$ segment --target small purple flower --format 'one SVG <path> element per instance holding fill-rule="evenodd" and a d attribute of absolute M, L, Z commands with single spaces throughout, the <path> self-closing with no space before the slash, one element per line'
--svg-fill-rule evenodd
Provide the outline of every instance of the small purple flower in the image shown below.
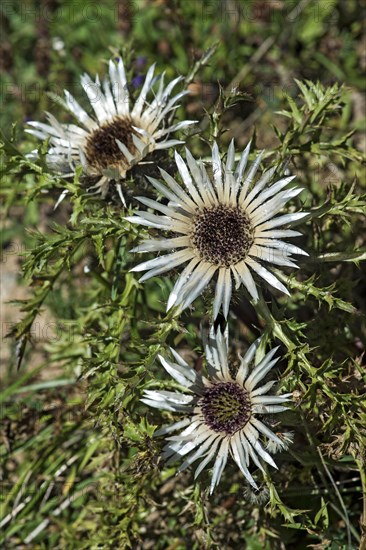
<path fill-rule="evenodd" d="M 135 88 L 141 87 L 144 81 L 144 78 L 146 78 L 142 75 L 136 75 L 132 80 L 132 86 Z"/>

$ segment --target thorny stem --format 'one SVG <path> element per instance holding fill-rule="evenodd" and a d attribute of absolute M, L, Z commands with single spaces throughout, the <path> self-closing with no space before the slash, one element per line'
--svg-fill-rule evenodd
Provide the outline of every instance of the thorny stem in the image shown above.
<path fill-rule="evenodd" d="M 219 42 L 215 42 L 211 47 L 207 49 L 201 57 L 197 61 L 194 65 L 192 69 L 185 79 L 185 86 L 188 86 L 194 79 L 196 75 L 200 70 L 203 66 L 207 64 L 219 45 Z"/>
<path fill-rule="evenodd" d="M 82 237 L 71 252 L 69 256 L 66 256 L 61 266 L 54 275 L 45 282 L 42 288 L 43 296 L 41 293 L 40 298 L 28 316 L 23 320 L 26 322 L 21 321 L 15 329 L 15 334 L 17 342 L 16 353 L 17 370 L 19 371 L 27 342 L 30 337 L 31 328 L 43 305 L 48 295 L 53 289 L 54 285 L 64 270 L 67 263 L 79 248 L 86 238 Z"/>
<path fill-rule="evenodd" d="M 297 345 L 285 334 L 279 321 L 274 318 L 266 302 L 261 298 L 256 305 L 259 314 L 263 317 L 267 324 L 267 331 L 272 331 L 273 335 L 277 337 L 287 348 L 289 352 L 291 352 L 296 349 Z M 314 374 L 314 369 L 307 359 L 305 354 L 301 350 L 297 350 L 297 355 L 298 359 L 305 367 L 309 374 Z"/>

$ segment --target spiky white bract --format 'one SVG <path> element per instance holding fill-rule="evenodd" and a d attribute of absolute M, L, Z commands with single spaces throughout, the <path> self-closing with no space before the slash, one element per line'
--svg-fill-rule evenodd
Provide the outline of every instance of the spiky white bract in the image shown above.
<path fill-rule="evenodd" d="M 97 75 L 95 82 L 85 73 L 81 78 L 81 84 L 94 111 L 94 116 L 90 116 L 79 104 L 69 92 L 65 90 L 65 102 L 61 103 L 78 121 L 78 125 L 59 123 L 52 114 L 46 113 L 49 124 L 33 121 L 27 123 L 31 128 L 25 131 L 43 140 L 49 138 L 50 147 L 46 159 L 51 168 L 63 175 L 74 175 L 76 165 L 82 165 L 86 174 L 99 179 L 93 187 L 105 195 L 111 180 L 118 181 L 125 178 L 129 169 L 154 150 L 165 149 L 184 142 L 168 138 L 171 133 L 185 128 L 196 122 L 186 120 L 173 124 L 167 123 L 167 119 L 179 106 L 179 100 L 189 92 L 184 90 L 171 97 L 173 89 L 184 77 L 177 77 L 165 87 L 164 82 L 165 72 L 161 77 L 157 90 L 152 93 L 157 79 L 154 75 L 155 64 L 149 68 L 139 96 L 131 109 L 130 99 L 124 65 L 121 57 L 116 64 L 112 59 L 109 63 L 109 77 L 105 78 L 102 85 Z M 37 150 L 30 155 L 37 156 Z M 149 94 L 152 99 L 148 101 Z"/>
<path fill-rule="evenodd" d="M 263 266 L 262 261 L 272 265 L 298 267 L 291 259 L 292 254 L 308 255 L 301 249 L 281 239 L 301 235 L 298 231 L 279 228 L 299 220 L 308 214 L 301 212 L 289 213 L 277 216 L 282 207 L 291 199 L 300 193 L 302 189 L 288 186 L 295 176 L 285 177 L 273 182 L 276 166 L 266 172 L 253 184 L 262 156 L 262 152 L 246 172 L 246 168 L 250 149 L 249 143 L 236 166 L 234 144 L 232 140 L 227 153 L 226 164 L 222 163 L 217 144 L 213 145 L 211 166 L 213 177 L 209 177 L 203 162 L 195 160 L 186 148 L 187 165 L 178 153 L 174 154 L 183 187 L 164 170 L 160 170 L 164 183 L 152 178 L 148 178 L 157 191 L 170 201 L 167 205 L 142 197 L 136 197 L 142 203 L 164 215 L 157 215 L 150 212 L 138 211 L 134 216 L 126 218 L 131 222 L 171 232 L 174 236 L 168 239 L 146 240 L 132 251 L 137 252 L 148 252 L 174 249 L 168 254 L 139 264 L 131 271 L 148 271 L 140 278 L 140 282 L 188 262 L 175 283 L 168 301 L 168 310 L 175 305 L 184 309 L 196 299 L 213 278 L 217 276 L 216 291 L 213 306 L 214 319 L 222 306 L 225 318 L 228 314 L 233 281 L 238 289 L 243 284 L 255 303 L 258 299 L 258 288 L 253 273 L 270 285 L 287 294 L 288 290 L 273 273 Z"/>
<path fill-rule="evenodd" d="M 278 438 L 281 443 L 277 441 L 273 441 L 269 440 L 266 449 L 272 454 L 288 449 L 289 446 L 293 443 L 294 437 L 294 433 L 292 432 L 275 432 L 278 437 Z"/>
<path fill-rule="evenodd" d="M 166 437 L 168 441 L 163 450 L 163 457 L 170 463 L 184 457 L 184 461 L 178 471 L 184 470 L 194 462 L 200 460 L 195 477 L 214 459 L 210 491 L 212 492 L 219 482 L 230 454 L 249 483 L 256 489 L 257 484 L 249 470 L 250 461 L 264 473 L 263 461 L 277 468 L 266 447 L 270 441 L 282 446 L 282 442 L 258 416 L 278 413 L 287 409 L 283 404 L 290 399 L 292 394 L 276 395 L 267 395 L 275 381 L 270 381 L 259 387 L 260 382 L 275 365 L 279 358 L 274 358 L 277 348 L 273 349 L 258 361 L 256 352 L 260 344 L 260 339 L 256 340 L 241 359 L 240 365 L 235 375 L 230 367 L 228 359 L 228 333 L 214 332 L 213 327 L 205 347 L 205 353 L 207 364 L 207 376 L 199 374 L 186 363 L 176 351 L 171 349 L 175 362 L 159 357 L 161 364 L 174 379 L 186 389 L 187 393 L 146 390 L 142 401 L 151 407 L 186 414 L 184 419 L 158 430 L 156 436 L 169 434 L 180 430 L 179 435 Z"/>

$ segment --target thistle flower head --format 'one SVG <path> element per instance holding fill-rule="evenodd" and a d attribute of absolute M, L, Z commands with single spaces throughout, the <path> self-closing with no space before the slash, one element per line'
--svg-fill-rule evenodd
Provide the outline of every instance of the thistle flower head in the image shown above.
<path fill-rule="evenodd" d="M 230 454 L 249 483 L 257 490 L 257 485 L 249 470 L 250 462 L 264 472 L 262 460 L 276 468 L 276 464 L 265 447 L 269 441 L 282 445 L 281 441 L 258 416 L 277 413 L 287 409 L 283 405 L 293 394 L 273 395 L 267 394 L 273 385 L 274 380 L 258 386 L 260 382 L 278 361 L 274 356 L 278 348 L 273 349 L 260 361 L 254 360 L 261 339 L 255 340 L 242 359 L 236 374 L 232 376 L 228 359 L 228 334 L 211 329 L 209 342 L 205 346 L 207 365 L 207 376 L 200 375 L 185 362 L 176 351 L 171 349 L 175 362 L 159 357 L 164 368 L 177 382 L 186 388 L 187 393 L 146 390 L 142 401 L 152 407 L 186 414 L 184 419 L 157 431 L 155 435 L 165 435 L 180 430 L 179 435 L 169 436 L 162 455 L 170 463 L 185 456 L 180 472 L 197 460 L 200 460 L 195 477 L 214 459 L 211 487 L 211 493 L 219 481 Z"/>
<path fill-rule="evenodd" d="M 32 127 L 26 131 L 41 139 L 49 138 L 50 147 L 46 159 L 51 168 L 64 175 L 73 175 L 77 165 L 82 165 L 86 175 L 98 179 L 93 188 L 105 195 L 112 180 L 118 181 L 125 178 L 128 171 L 150 153 L 156 150 L 165 149 L 184 142 L 168 138 L 172 132 L 185 128 L 195 122 L 186 120 L 172 125 L 166 120 L 179 106 L 178 101 L 189 91 L 183 91 L 171 97 L 173 89 L 183 78 L 178 77 L 165 86 L 163 73 L 156 94 L 152 92 L 156 79 L 154 75 L 154 65 L 149 68 L 140 93 L 133 107 L 131 107 L 124 65 L 121 57 L 116 64 L 112 59 L 109 63 L 109 76 L 101 84 L 98 75 L 94 83 L 87 73 L 80 78 L 82 86 L 94 111 L 94 116 L 90 116 L 66 89 L 64 107 L 77 119 L 78 124 L 61 124 L 52 114 L 47 113 L 48 124 L 32 121 L 27 124 Z M 147 96 L 152 96 L 150 103 Z M 37 156 L 36 151 L 30 155 Z"/>
<path fill-rule="evenodd" d="M 175 158 L 183 187 L 164 170 L 160 170 L 164 183 L 149 177 L 153 186 L 170 201 L 167 205 L 142 197 L 137 197 L 140 202 L 164 215 L 158 215 L 142 211 L 127 219 L 133 222 L 173 233 L 171 238 L 145 241 L 132 251 L 145 252 L 174 249 L 170 253 L 139 264 L 131 271 L 148 271 L 139 279 L 142 281 L 188 262 L 178 278 L 168 300 L 168 310 L 174 305 L 184 309 L 198 297 L 213 278 L 217 277 L 213 314 L 214 319 L 222 306 L 225 317 L 227 316 L 234 282 L 237 288 L 243 284 L 254 301 L 258 300 L 257 283 L 253 277 L 253 273 L 270 285 L 287 294 L 288 290 L 263 263 L 271 265 L 297 267 L 291 258 L 292 254 L 308 255 L 298 247 L 280 239 L 301 235 L 296 231 L 278 228 L 301 219 L 306 213 L 290 213 L 280 216 L 276 216 L 286 203 L 301 192 L 301 188 L 288 187 L 294 176 L 281 178 L 273 182 L 276 167 L 266 172 L 253 184 L 263 154 L 258 156 L 247 172 L 246 168 L 250 147 L 249 143 L 235 167 L 235 149 L 232 141 L 227 154 L 226 165 L 222 163 L 217 145 L 213 146 L 211 167 L 213 176 L 209 177 L 203 162 L 194 160 L 190 152 L 186 150 L 187 165 L 177 152 Z"/>

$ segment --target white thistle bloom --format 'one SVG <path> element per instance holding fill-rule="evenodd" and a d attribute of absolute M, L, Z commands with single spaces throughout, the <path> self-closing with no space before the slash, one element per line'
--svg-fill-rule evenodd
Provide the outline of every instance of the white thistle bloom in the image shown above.
<path fill-rule="evenodd" d="M 152 92 L 156 79 L 154 75 L 155 64 L 150 67 L 138 98 L 131 110 L 126 76 L 123 62 L 120 58 L 117 64 L 111 60 L 109 64 L 109 77 L 105 78 L 101 86 L 98 75 L 94 83 L 86 73 L 81 78 L 81 84 L 95 113 L 93 118 L 82 108 L 69 92 L 65 90 L 65 101 L 63 105 L 77 120 L 79 124 L 61 124 L 51 113 L 46 113 L 49 124 L 33 121 L 28 123 L 32 128 L 25 131 L 43 140 L 50 137 L 50 146 L 46 159 L 51 168 L 64 175 L 74 175 L 76 165 L 82 165 L 85 173 L 99 179 L 94 187 L 105 196 L 111 180 L 116 180 L 121 194 L 119 180 L 125 178 L 127 171 L 154 150 L 165 149 L 184 142 L 174 139 L 168 139 L 170 133 L 183 129 L 196 122 L 186 120 L 172 125 L 166 124 L 167 119 L 179 106 L 178 101 L 189 92 L 185 90 L 171 97 L 172 90 L 184 77 L 175 78 L 165 88 L 163 72 L 156 94 Z M 149 94 L 153 97 L 150 104 L 147 99 Z M 30 155 L 37 156 L 36 150 Z"/>
<path fill-rule="evenodd" d="M 165 369 L 176 381 L 187 389 L 187 394 L 175 392 L 146 390 L 142 401 L 152 407 L 186 414 L 184 419 L 157 431 L 155 435 L 164 435 L 182 429 L 179 435 L 167 437 L 168 442 L 164 448 L 163 455 L 170 463 L 181 457 L 186 457 L 178 472 L 182 471 L 198 459 L 202 460 L 195 472 L 195 479 L 209 462 L 215 459 L 210 490 L 212 492 L 219 481 L 230 454 L 250 484 L 257 489 L 257 485 L 249 470 L 250 461 L 264 472 L 261 459 L 277 469 L 277 467 L 269 453 L 264 448 L 269 440 L 281 446 L 282 442 L 257 416 L 277 413 L 287 409 L 283 405 L 293 394 L 275 395 L 266 395 L 276 381 L 270 381 L 259 387 L 259 383 L 277 362 L 278 358 L 272 359 L 278 348 L 274 348 L 260 361 L 254 361 L 254 367 L 250 368 L 261 340 L 255 340 L 242 359 L 235 377 L 231 373 L 228 358 L 228 333 L 215 332 L 211 329 L 209 342 L 205 346 L 208 376 L 200 375 L 185 362 L 175 350 L 171 350 L 176 362 L 171 362 L 159 355 L 161 363 Z"/>
<path fill-rule="evenodd" d="M 132 271 L 148 271 L 139 279 L 142 281 L 188 262 L 178 278 L 168 300 L 168 310 L 175 305 L 184 309 L 198 297 L 217 273 L 216 292 L 213 307 L 213 315 L 215 319 L 222 305 L 225 318 L 229 309 L 233 279 L 237 288 L 243 284 L 255 302 L 259 299 L 253 272 L 272 286 L 285 293 L 290 294 L 276 276 L 262 265 L 263 261 L 273 265 L 297 267 L 290 254 L 308 255 L 303 250 L 280 239 L 302 235 L 296 231 L 279 228 L 305 217 L 306 213 L 291 213 L 275 217 L 286 203 L 301 192 L 302 188 L 287 187 L 295 176 L 285 177 L 272 183 L 276 167 L 265 172 L 257 183 L 253 182 L 262 157 L 262 152 L 245 174 L 250 147 L 250 142 L 234 167 L 235 150 L 233 140 L 228 149 L 226 164 L 222 164 L 217 144 L 212 147 L 212 166 L 213 178 L 209 177 L 202 161 L 196 161 L 186 148 L 187 165 L 178 153 L 175 154 L 176 163 L 184 188 L 164 170 L 160 170 L 164 184 L 153 178 L 148 178 L 154 187 L 171 202 L 167 205 L 142 197 L 136 197 L 139 201 L 165 215 L 162 216 L 140 211 L 128 221 L 172 232 L 174 236 L 168 239 L 146 240 L 132 251 L 141 252 L 174 250 L 168 254 L 139 264 Z"/>

